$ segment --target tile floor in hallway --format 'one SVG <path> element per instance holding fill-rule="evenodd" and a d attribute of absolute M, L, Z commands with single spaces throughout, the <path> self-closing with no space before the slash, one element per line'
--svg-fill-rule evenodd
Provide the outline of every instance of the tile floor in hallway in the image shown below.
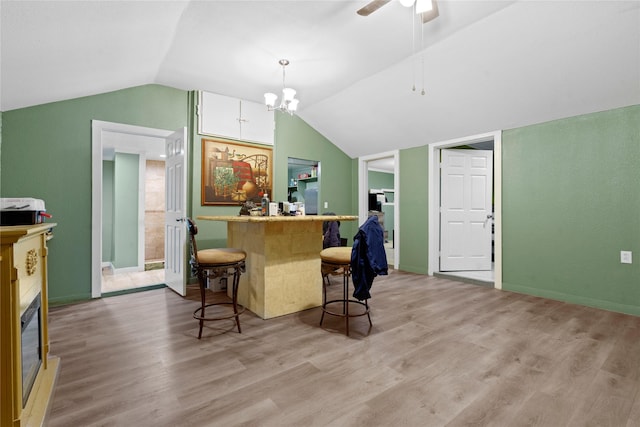
<path fill-rule="evenodd" d="M 165 278 L 163 269 L 152 270 L 139 272 L 130 272 L 114 274 L 112 270 L 108 268 L 103 268 L 102 273 L 102 293 L 107 293 L 142 287 L 164 283 Z"/>

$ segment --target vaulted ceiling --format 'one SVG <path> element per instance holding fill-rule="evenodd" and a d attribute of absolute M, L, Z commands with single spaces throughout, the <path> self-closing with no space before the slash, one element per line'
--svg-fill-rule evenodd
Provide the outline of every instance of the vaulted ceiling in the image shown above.
<path fill-rule="evenodd" d="M 409 147 L 640 103 L 640 1 L 438 0 L 440 16 L 423 26 L 415 21 L 412 11 L 393 1 L 366 18 L 355 14 L 368 1 L 226 1 L 208 0 L 156 1 L 26 1 L 0 0 L 0 111 L 8 110 L 152 83 L 188 90 L 203 90 L 260 102 L 265 91 L 279 91 L 283 80 L 278 60 L 288 58 L 287 85 L 298 90 L 299 116 L 352 157 Z"/>

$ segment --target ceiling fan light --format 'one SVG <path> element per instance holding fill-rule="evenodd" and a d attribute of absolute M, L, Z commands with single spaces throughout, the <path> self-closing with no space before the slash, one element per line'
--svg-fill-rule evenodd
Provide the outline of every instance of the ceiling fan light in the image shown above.
<path fill-rule="evenodd" d="M 277 99 L 277 95 L 273 93 L 266 93 L 264 94 L 265 102 L 266 106 L 273 108 L 275 105 Z"/>
<path fill-rule="evenodd" d="M 422 13 L 429 12 L 434 8 L 433 4 L 433 0 L 416 0 L 416 13 L 418 14 Z"/>
<path fill-rule="evenodd" d="M 415 0 L 399 0 L 400 4 L 405 7 L 412 7 L 415 2 Z"/>
<path fill-rule="evenodd" d="M 294 89 L 290 88 L 283 88 L 283 100 L 286 102 L 290 102 L 294 99 L 296 92 Z"/>

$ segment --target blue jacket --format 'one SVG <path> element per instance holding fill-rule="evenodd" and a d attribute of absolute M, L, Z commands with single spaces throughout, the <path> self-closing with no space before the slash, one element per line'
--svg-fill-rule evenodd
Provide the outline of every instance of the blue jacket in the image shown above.
<path fill-rule="evenodd" d="M 378 275 L 388 275 L 388 267 L 386 255 L 384 247 L 384 232 L 378 221 L 378 217 L 374 215 L 368 218 L 366 222 L 360 227 L 358 232 L 354 237 L 354 242 L 351 255 L 351 269 L 352 279 L 355 288 L 353 296 L 359 300 L 365 300 L 371 297 L 369 291 L 374 279 Z"/>

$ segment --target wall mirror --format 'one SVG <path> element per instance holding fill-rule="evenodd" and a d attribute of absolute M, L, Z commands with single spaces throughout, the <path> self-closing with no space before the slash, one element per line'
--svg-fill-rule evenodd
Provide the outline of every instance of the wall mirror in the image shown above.
<path fill-rule="evenodd" d="M 317 215 L 319 211 L 320 171 L 320 161 L 303 159 L 288 157 L 288 170 L 287 181 L 288 189 L 287 193 L 289 202 L 293 202 L 304 203 L 305 214 L 310 215 Z"/>

